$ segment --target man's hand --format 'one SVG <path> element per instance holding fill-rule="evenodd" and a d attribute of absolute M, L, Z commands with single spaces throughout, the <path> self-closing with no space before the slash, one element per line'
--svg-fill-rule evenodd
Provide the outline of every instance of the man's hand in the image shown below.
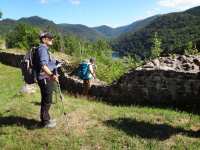
<path fill-rule="evenodd" d="M 49 76 L 50 79 L 55 81 L 58 82 L 59 82 L 58 77 L 58 75 L 53 74 L 51 70 L 45 65 L 44 66 L 43 64 L 42 69 L 44 72 L 45 73 Z"/>
<path fill-rule="evenodd" d="M 50 76 L 50 79 L 56 81 L 58 84 L 59 82 L 59 80 L 57 75 L 54 75 Z"/>

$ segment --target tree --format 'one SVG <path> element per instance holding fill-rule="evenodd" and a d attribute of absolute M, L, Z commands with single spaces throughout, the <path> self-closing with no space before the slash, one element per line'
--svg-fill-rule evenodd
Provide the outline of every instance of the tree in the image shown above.
<path fill-rule="evenodd" d="M 18 48 L 25 49 L 29 50 L 31 47 L 36 46 L 38 45 L 39 41 L 38 34 L 39 36 L 39 29 L 38 29 L 26 24 L 18 24 L 13 31 L 7 34 L 6 39 L 6 46 L 9 48 Z"/>
<path fill-rule="evenodd" d="M 161 46 L 161 39 L 158 38 L 158 36 L 157 32 L 155 32 L 154 37 L 152 41 L 153 45 L 152 45 L 150 53 L 151 53 L 150 56 L 150 58 L 154 59 L 155 58 L 159 57 L 162 51 Z"/>
<path fill-rule="evenodd" d="M 0 20 L 2 17 L 3 13 L 0 11 Z"/>
<path fill-rule="evenodd" d="M 112 51 L 112 49 L 109 43 L 105 40 L 99 40 L 94 43 L 93 44 L 93 52 L 94 50 L 97 54 L 98 55 L 102 56 L 100 55 L 111 57 Z"/>
<path fill-rule="evenodd" d="M 65 50 L 64 50 L 66 54 L 72 55 L 76 54 L 74 55 L 80 54 L 80 43 L 79 45 L 80 41 L 76 36 L 72 35 L 67 35 L 69 36 L 65 36 L 64 39 L 64 44 Z"/>
<path fill-rule="evenodd" d="M 59 34 L 55 32 L 54 34 L 53 32 L 54 38 L 53 45 L 51 49 L 52 52 L 59 51 L 61 51 L 61 39 L 62 41 L 61 37 L 62 38 Z"/>

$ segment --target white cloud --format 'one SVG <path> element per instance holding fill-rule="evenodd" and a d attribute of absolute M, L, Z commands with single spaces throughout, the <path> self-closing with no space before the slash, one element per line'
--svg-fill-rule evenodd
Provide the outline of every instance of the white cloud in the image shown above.
<path fill-rule="evenodd" d="M 159 0 L 158 3 L 158 5 L 163 7 L 172 8 L 183 10 L 189 8 L 200 5 L 200 0 Z"/>
<path fill-rule="evenodd" d="M 40 0 L 40 3 L 44 4 L 48 3 L 48 0 Z"/>
<path fill-rule="evenodd" d="M 80 0 L 69 0 L 71 4 L 72 3 L 74 5 L 79 5 L 80 4 Z"/>

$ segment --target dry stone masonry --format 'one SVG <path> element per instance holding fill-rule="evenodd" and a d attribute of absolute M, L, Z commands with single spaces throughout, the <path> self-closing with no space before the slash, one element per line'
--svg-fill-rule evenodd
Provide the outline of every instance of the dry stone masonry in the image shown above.
<path fill-rule="evenodd" d="M 118 82 L 112 85 L 112 88 L 110 88 L 110 101 L 114 101 L 124 103 L 131 103 L 129 104 L 138 103 L 165 104 L 179 104 L 177 105 L 194 104 L 199 103 L 200 99 L 200 82 L 199 67 L 197 64 L 200 60 L 200 56 L 190 56 L 176 55 L 169 57 L 162 57 L 158 59 L 155 59 L 146 63 L 142 66 L 130 71 L 126 74 L 121 77 Z"/>

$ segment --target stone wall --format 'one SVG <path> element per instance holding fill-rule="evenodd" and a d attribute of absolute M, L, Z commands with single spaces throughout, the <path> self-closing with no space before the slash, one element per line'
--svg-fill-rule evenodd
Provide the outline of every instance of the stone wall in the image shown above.
<path fill-rule="evenodd" d="M 108 97 L 111 102 L 129 103 L 130 104 L 138 103 L 165 104 L 176 104 L 180 105 L 191 104 L 195 104 L 199 103 L 200 99 L 200 81 L 199 66 L 200 58 L 197 56 L 189 56 L 175 55 L 177 56 L 166 57 L 162 57 L 148 62 L 124 75 L 115 83 L 109 88 L 109 95 Z"/>
<path fill-rule="evenodd" d="M 0 52 L 0 61 L 1 63 L 15 67 L 20 67 L 20 63 L 24 56 L 23 54 L 17 54 L 4 52 Z"/>
<path fill-rule="evenodd" d="M 114 103 L 116 102 L 134 104 L 134 103 L 165 104 L 192 104 L 190 103 L 197 104 L 200 100 L 200 80 L 198 74 L 192 73 L 187 73 L 171 71 L 155 70 L 135 70 L 130 72 L 121 78 L 117 83 L 112 85 L 112 88 L 110 88 L 110 92 L 109 100 Z"/>
<path fill-rule="evenodd" d="M 113 103 L 134 104 L 138 103 L 139 104 L 174 104 L 178 105 L 193 104 L 199 104 L 200 94 L 200 79 L 198 63 L 200 64 L 200 59 L 196 56 L 175 56 L 169 57 L 161 58 L 150 61 L 139 67 L 130 71 L 122 76 L 119 80 L 110 85 L 106 85 L 105 83 L 99 81 L 94 83 L 90 91 L 90 96 L 107 101 Z M 60 78 L 61 88 L 73 94 L 80 94 L 82 90 L 83 86 L 82 81 L 72 76 L 68 76 L 67 73 L 60 70 Z M 12 66 L 19 67 L 20 60 L 23 58 L 23 55 L 17 54 L 13 54 L 0 52 L 0 62 Z"/>

